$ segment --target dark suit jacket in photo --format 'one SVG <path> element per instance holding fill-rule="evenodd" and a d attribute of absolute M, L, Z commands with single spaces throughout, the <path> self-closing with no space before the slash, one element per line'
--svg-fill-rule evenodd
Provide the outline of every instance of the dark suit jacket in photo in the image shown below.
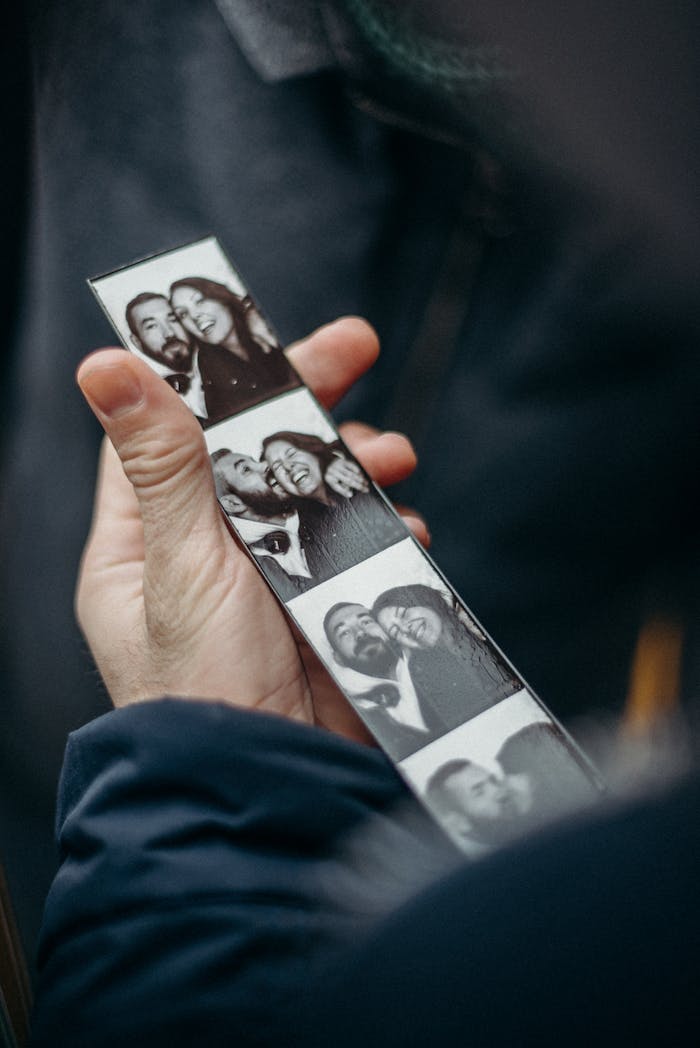
<path fill-rule="evenodd" d="M 301 386 L 301 382 L 281 350 L 275 349 L 266 352 L 251 340 L 246 347 L 250 356 L 250 361 L 244 361 L 222 346 L 200 345 L 198 359 L 208 417 L 201 424 L 206 428 L 245 409 L 278 394 Z"/>
<path fill-rule="evenodd" d="M 395 761 L 400 761 L 455 728 L 466 719 L 459 705 L 440 702 L 439 688 L 434 687 L 432 682 L 415 678 L 409 660 L 409 670 L 422 716 L 428 731 L 423 731 L 401 723 L 392 717 L 390 709 L 399 700 L 399 686 L 389 679 L 368 690 L 361 698 L 371 702 L 372 706 L 362 705 L 355 708 L 369 729 L 375 736 L 387 754 Z"/>
<path fill-rule="evenodd" d="M 299 501 L 300 535 L 315 582 L 322 581 L 350 568 L 407 536 L 406 527 L 375 491 L 355 493 L 351 498 L 335 496 L 333 505 L 328 507 L 311 500 Z"/>
<path fill-rule="evenodd" d="M 494 705 L 502 699 L 518 691 L 523 685 L 501 661 L 496 667 L 490 650 L 476 638 L 465 631 L 465 645 L 458 655 L 442 647 L 412 651 L 409 658 L 409 668 L 416 691 L 421 699 L 431 701 L 442 718 L 452 727 L 456 727 Z"/>
<path fill-rule="evenodd" d="M 329 507 L 310 499 L 299 499 L 296 504 L 300 519 L 299 535 L 312 578 L 290 576 L 270 557 L 259 558 L 258 563 L 282 600 L 290 600 L 318 584 L 348 569 L 397 542 L 406 538 L 408 533 L 402 522 L 378 495 L 372 490 L 366 493 L 360 491 L 349 498 L 337 495 L 333 505 Z"/>
<path fill-rule="evenodd" d="M 363 698 L 371 699 L 373 706 L 357 708 L 360 715 L 391 758 L 399 761 L 486 710 L 521 687 L 520 681 L 509 673 L 492 673 L 490 652 L 484 651 L 485 658 L 481 659 L 481 644 L 469 634 L 467 653 L 464 658 L 441 648 L 410 652 L 408 659 L 408 668 L 422 715 L 429 731 L 424 732 L 399 723 L 393 719 L 388 711 L 398 694 L 397 686 L 390 680 L 368 692 Z"/>

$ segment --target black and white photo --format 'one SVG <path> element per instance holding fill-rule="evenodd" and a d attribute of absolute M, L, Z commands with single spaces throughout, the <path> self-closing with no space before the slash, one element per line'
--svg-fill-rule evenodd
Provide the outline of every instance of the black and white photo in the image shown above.
<path fill-rule="evenodd" d="M 206 428 L 260 402 L 301 385 L 280 346 L 214 238 L 206 238 L 89 282 L 126 346 L 141 356 L 175 389 Z"/>
<path fill-rule="evenodd" d="M 207 430 L 206 435 L 219 501 L 240 536 L 255 557 L 280 598 L 287 601 L 406 537 L 406 529 L 338 438 L 338 434 L 308 392 L 301 389 Z"/>
<path fill-rule="evenodd" d="M 453 590 L 342 441 L 332 420 L 301 382 L 215 238 L 209 237 L 92 280 L 89 284 L 124 343 L 171 386 L 201 422 L 219 503 L 229 522 L 352 707 L 458 847 L 475 859 L 516 835 L 597 794 L 593 775 L 559 726 L 548 715 Z"/>
<path fill-rule="evenodd" d="M 523 690 L 404 761 L 401 770 L 428 808 L 441 823 L 454 842 L 467 856 L 476 859 L 488 854 L 497 847 L 554 819 L 593 803 L 599 794 L 585 761 L 563 731 L 527 691 Z"/>
<path fill-rule="evenodd" d="M 328 582 L 314 596 L 314 601 L 302 597 L 290 603 L 294 615 L 370 730 L 394 760 L 401 760 L 523 687 L 521 681 L 444 582 L 414 541 L 409 538 Z M 397 579 L 407 580 L 403 586 L 394 585 Z"/>

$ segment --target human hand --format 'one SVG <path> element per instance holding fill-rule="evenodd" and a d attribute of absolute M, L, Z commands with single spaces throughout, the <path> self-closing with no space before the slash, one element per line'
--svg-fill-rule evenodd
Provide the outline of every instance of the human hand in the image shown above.
<path fill-rule="evenodd" d="M 346 498 L 350 498 L 356 492 L 365 492 L 369 491 L 369 485 L 357 464 L 349 460 L 340 452 L 336 452 L 324 475 L 324 481 L 327 486 L 336 493 Z"/>
<path fill-rule="evenodd" d="M 78 369 L 79 385 L 110 439 L 102 450 L 93 523 L 82 561 L 76 598 L 78 619 L 115 706 L 170 695 L 225 702 L 323 725 L 355 738 L 366 738 L 364 728 L 308 650 L 301 653 L 288 621 L 253 564 L 230 535 L 218 506 L 208 455 L 201 428 L 177 394 L 141 360 L 121 350 L 103 350 L 87 358 Z M 374 332 L 361 320 L 346 318 L 322 329 L 289 351 L 290 359 L 323 404 L 330 408 L 374 361 L 379 350 Z M 393 483 L 413 472 L 415 457 L 408 441 L 397 434 L 380 434 L 357 423 L 342 427 L 343 438 L 371 476 L 380 484 Z M 404 517 L 420 539 L 427 540 L 425 525 L 413 514 Z"/>

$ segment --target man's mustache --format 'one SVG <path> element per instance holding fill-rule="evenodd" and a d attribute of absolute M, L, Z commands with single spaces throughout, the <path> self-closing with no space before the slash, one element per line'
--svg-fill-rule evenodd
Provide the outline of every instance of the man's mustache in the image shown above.
<path fill-rule="evenodd" d="M 382 644 L 382 639 L 368 635 L 363 635 L 356 639 L 354 649 L 354 653 L 356 656 L 362 654 L 366 648 Z"/>
<path fill-rule="evenodd" d="M 169 336 L 162 345 L 162 350 L 167 350 L 174 347 L 182 347 L 188 351 L 190 348 L 190 344 L 175 336 Z"/>

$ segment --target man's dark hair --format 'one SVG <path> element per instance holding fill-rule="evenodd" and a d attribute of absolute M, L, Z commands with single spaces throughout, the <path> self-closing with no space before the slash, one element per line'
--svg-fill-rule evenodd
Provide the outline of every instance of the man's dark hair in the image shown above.
<path fill-rule="evenodd" d="M 215 484 L 217 496 L 220 497 L 225 494 L 237 494 L 231 491 L 230 486 L 224 476 L 222 471 L 216 469 L 217 463 L 227 456 L 231 454 L 230 449 L 222 448 L 211 453 L 210 458 Z"/>
<path fill-rule="evenodd" d="M 280 498 L 271 492 L 267 494 L 258 492 L 244 491 L 239 490 L 231 479 L 227 478 L 225 482 L 227 490 L 223 493 L 235 495 L 253 512 L 264 518 L 277 516 L 279 514 L 291 511 L 295 506 L 292 498 Z M 210 454 L 210 459 L 215 475 L 215 480 L 218 485 L 217 476 L 215 468 L 220 461 L 228 456 L 237 456 L 236 452 L 226 448 L 220 448 Z"/>
<path fill-rule="evenodd" d="M 474 765 L 472 760 L 456 758 L 448 761 L 444 764 L 428 779 L 425 790 L 426 796 L 436 801 L 440 801 L 444 798 L 445 786 L 448 780 L 455 774 Z"/>
<path fill-rule="evenodd" d="M 163 294 L 152 292 L 142 292 L 129 302 L 125 311 L 125 319 L 130 331 L 134 337 L 141 341 L 140 335 L 136 327 L 133 316 L 134 311 L 137 306 L 153 299 L 164 299 L 167 303 L 167 297 Z"/>
<path fill-rule="evenodd" d="M 335 647 L 333 640 L 329 632 L 328 626 L 328 622 L 336 612 L 348 607 L 365 607 L 357 602 L 338 602 L 331 607 L 326 613 L 323 620 L 323 626 L 326 637 L 333 647 Z"/>

